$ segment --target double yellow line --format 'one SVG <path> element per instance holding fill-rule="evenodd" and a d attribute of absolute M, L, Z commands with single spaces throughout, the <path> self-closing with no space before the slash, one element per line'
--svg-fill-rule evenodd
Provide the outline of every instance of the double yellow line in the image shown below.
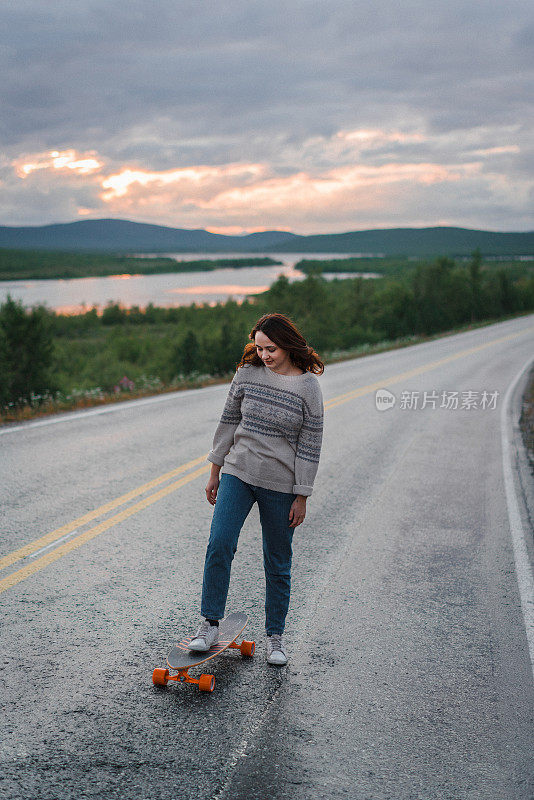
<path fill-rule="evenodd" d="M 206 453 L 152 480 L 85 514 L 57 529 L 0 558 L 0 570 L 11 566 L 19 561 L 54 547 L 51 552 L 44 554 L 0 580 L 0 594 L 109 529 L 160 500 L 209 471 L 211 465 L 206 462 Z M 459 352 L 444 358 L 334 397 L 323 404 L 326 410 L 371 393 L 381 388 L 404 381 L 497 344 L 513 339 L 534 331 L 534 326 L 517 333 L 511 334 Z M 129 506 L 125 509 L 83 532 L 71 538 L 69 537 L 78 529 L 176 477 L 184 472 L 188 474 Z M 68 542 L 59 543 L 68 537 Z"/>
<path fill-rule="evenodd" d="M 210 470 L 210 464 L 206 464 L 200 468 L 143 499 L 77 536 L 27 565 L 19 569 L 0 581 L 0 593 L 10 588 L 119 523 L 165 497 Z M 48 548 L 89 522 L 113 510 L 170 479 L 205 461 L 207 453 L 109 502 L 13 552 L 0 559 L 0 569 L 6 568 L 38 551 Z"/>

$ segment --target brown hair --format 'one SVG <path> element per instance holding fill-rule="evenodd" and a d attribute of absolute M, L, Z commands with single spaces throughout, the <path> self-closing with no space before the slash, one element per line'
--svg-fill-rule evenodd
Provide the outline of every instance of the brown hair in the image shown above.
<path fill-rule="evenodd" d="M 281 313 L 268 313 L 261 317 L 255 325 L 249 335 L 250 343 L 246 345 L 240 362 L 237 367 L 249 364 L 256 366 L 264 365 L 257 353 L 255 345 L 255 334 L 259 331 L 263 332 L 270 340 L 284 350 L 288 352 L 292 363 L 302 369 L 319 375 L 324 372 L 324 364 L 312 347 L 308 345 L 303 336 L 290 319 Z"/>

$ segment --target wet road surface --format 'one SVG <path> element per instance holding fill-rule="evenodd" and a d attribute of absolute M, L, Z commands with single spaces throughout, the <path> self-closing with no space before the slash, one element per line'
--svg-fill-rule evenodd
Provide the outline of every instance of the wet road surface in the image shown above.
<path fill-rule="evenodd" d="M 264 587 L 257 506 L 246 521 L 235 558 L 227 610 L 245 610 L 251 618 L 244 634 L 258 643 L 254 660 L 230 650 L 212 662 L 216 691 L 205 695 L 189 684 L 159 689 L 151 684 L 152 668 L 163 665 L 171 643 L 197 627 L 204 554 L 212 512 L 203 492 L 210 464 L 204 461 L 229 387 L 219 386 L 69 417 L 52 424 L 26 425 L 0 432 L 3 569 L 0 574 L 2 696 L 0 798 L 120 798 L 142 800 L 290 797 L 368 800 L 521 800 L 534 797 L 534 687 L 504 491 L 499 408 L 509 385 L 534 352 L 534 317 L 530 316 L 417 346 L 327 367 L 320 380 L 325 401 L 325 434 L 320 467 L 304 524 L 295 531 L 292 600 L 285 633 L 291 662 L 282 670 L 265 664 L 263 630 Z M 476 392 L 479 401 L 483 391 L 498 392 L 495 408 L 401 408 L 401 392 L 424 392 Z M 374 394 L 377 387 L 387 387 L 398 397 L 394 409 L 377 412 Z M 532 531 L 527 543 L 532 560 Z"/>

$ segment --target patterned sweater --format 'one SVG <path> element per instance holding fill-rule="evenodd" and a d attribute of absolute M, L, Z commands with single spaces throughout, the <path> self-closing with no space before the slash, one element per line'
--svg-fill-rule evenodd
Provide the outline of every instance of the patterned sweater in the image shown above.
<path fill-rule="evenodd" d="M 323 402 L 321 390 L 316 376 L 309 372 L 293 376 L 285 376 L 274 372 L 264 365 L 257 366 L 246 364 L 237 370 L 232 381 L 222 415 L 214 436 L 212 449 L 208 455 L 208 460 L 222 467 L 224 472 L 234 475 L 249 484 L 281 492 L 307 496 L 311 495 L 320 455 L 323 425 Z"/>

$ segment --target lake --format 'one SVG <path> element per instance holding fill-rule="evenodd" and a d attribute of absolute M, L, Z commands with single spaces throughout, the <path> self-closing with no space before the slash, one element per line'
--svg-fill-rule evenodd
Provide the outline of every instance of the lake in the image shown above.
<path fill-rule="evenodd" d="M 191 272 L 150 275 L 123 275 L 70 279 L 0 281 L 0 302 L 4 302 L 9 293 L 14 300 L 21 300 L 26 307 L 42 304 L 60 313 L 77 314 L 96 306 L 100 310 L 110 302 L 117 303 L 126 308 L 137 306 L 144 308 L 150 303 L 156 306 L 169 307 L 206 303 L 214 305 L 231 297 L 238 302 L 242 302 L 246 296 L 263 292 L 283 273 L 291 282 L 305 278 L 304 274 L 295 268 L 295 264 L 303 258 L 312 259 L 348 258 L 350 254 L 327 254 L 323 253 L 289 254 L 216 254 L 212 253 L 162 254 L 178 261 L 223 258 L 236 258 L 269 256 L 282 262 L 281 265 L 265 267 L 223 268 L 207 272 Z M 326 279 L 346 277 L 381 277 L 375 273 L 324 273 Z"/>

